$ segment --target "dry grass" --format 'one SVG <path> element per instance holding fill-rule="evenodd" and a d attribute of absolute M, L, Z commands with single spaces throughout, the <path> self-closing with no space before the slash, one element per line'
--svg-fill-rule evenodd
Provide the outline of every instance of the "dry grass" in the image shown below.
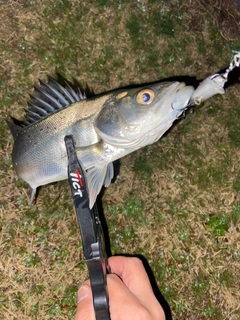
<path fill-rule="evenodd" d="M 68 187 L 66 182 L 42 188 L 36 206 L 28 208 L 27 203 L 28 193 L 27 186 L 15 176 L 11 163 L 12 138 L 3 119 L 8 115 L 21 117 L 30 91 L 38 78 L 45 79 L 47 74 L 53 75 L 58 72 L 67 78 L 75 77 L 83 86 L 87 84 L 97 93 L 129 84 L 149 82 L 171 76 L 189 75 L 200 79 L 228 65 L 232 49 L 240 49 L 238 1 L 105 1 L 44 1 L 3 1 L 0 5 L 0 115 L 1 140 L 0 161 L 0 319 L 72 319 L 75 308 L 75 296 L 78 284 L 88 276 L 83 260 L 79 236 Z M 239 121 L 240 97 L 239 83 L 228 88 L 225 96 L 213 98 L 177 124 L 161 141 L 121 160 L 120 177 L 104 193 L 103 206 L 107 221 L 113 254 L 118 253 L 141 254 L 148 260 L 160 289 L 170 304 L 174 319 L 239 319 L 239 287 L 240 253 L 239 240 L 240 166 Z"/>

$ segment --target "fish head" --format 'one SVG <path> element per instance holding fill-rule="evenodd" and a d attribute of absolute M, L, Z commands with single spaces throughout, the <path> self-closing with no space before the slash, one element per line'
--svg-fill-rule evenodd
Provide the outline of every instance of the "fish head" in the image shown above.
<path fill-rule="evenodd" d="M 134 93 L 135 92 L 130 92 L 121 100 L 118 108 L 122 119 L 130 126 L 141 128 L 151 121 L 151 127 L 156 121 L 158 125 L 164 121 L 170 115 L 176 115 L 182 112 L 186 107 L 194 89 L 190 86 L 186 86 L 185 83 L 174 82 L 163 82 L 147 87 L 142 88 Z"/>
<path fill-rule="evenodd" d="M 153 142 L 160 138 L 172 124 L 174 120 L 178 118 L 186 108 L 194 90 L 193 86 L 186 86 L 185 83 L 175 82 L 162 82 L 148 86 L 136 89 L 122 90 L 109 99 L 98 116 L 95 122 L 95 127 L 97 132 L 101 138 L 111 144 L 126 147 L 131 147 L 135 146 L 138 148 Z"/>

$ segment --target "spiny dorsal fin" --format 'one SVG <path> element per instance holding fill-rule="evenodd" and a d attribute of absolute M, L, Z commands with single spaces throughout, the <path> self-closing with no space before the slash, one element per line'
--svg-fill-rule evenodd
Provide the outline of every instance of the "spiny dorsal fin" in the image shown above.
<path fill-rule="evenodd" d="M 40 87 L 34 87 L 34 93 L 29 97 L 31 98 L 28 104 L 28 109 L 25 110 L 25 116 L 26 120 L 23 124 L 24 127 L 28 126 L 42 119 L 58 110 L 80 101 L 86 99 L 85 94 L 81 92 L 79 87 L 76 92 L 65 80 L 65 87 L 63 86 L 54 79 L 48 76 L 48 84 L 40 80 Z"/>
<path fill-rule="evenodd" d="M 20 121 L 12 117 L 11 118 L 12 121 L 7 120 L 7 119 L 5 120 L 13 136 L 14 140 L 15 140 L 16 137 L 22 129 L 23 123 Z"/>

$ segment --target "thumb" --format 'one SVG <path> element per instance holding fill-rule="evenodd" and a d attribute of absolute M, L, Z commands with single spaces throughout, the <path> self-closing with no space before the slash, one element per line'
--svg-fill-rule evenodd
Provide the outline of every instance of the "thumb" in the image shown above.
<path fill-rule="evenodd" d="M 91 288 L 89 284 L 89 281 L 85 281 L 80 287 L 78 291 L 77 300 L 77 310 L 75 318 L 75 320 L 95 320 L 95 316 L 93 307 L 92 292 Z"/>

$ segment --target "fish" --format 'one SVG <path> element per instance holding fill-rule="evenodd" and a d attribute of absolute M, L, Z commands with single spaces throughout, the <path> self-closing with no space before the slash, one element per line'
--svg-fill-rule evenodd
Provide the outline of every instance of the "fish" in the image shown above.
<path fill-rule="evenodd" d="M 75 88 L 67 82 L 62 84 L 48 76 L 48 82 L 40 81 L 40 86 L 36 87 L 28 102 L 28 107 L 25 111 L 25 120 L 21 121 L 14 118 L 6 120 L 14 139 L 12 154 L 12 162 L 17 175 L 27 183 L 31 189 L 30 203 L 32 203 L 38 187 L 51 183 L 67 179 L 67 168 L 68 160 L 64 140 L 65 136 L 72 135 L 75 144 L 77 156 L 84 170 L 89 193 L 90 208 L 92 208 L 100 191 L 103 186 L 108 187 L 114 175 L 113 162 L 139 149 L 158 141 L 167 130 L 172 126 L 173 122 L 181 116 L 189 106 L 189 102 L 194 91 L 194 87 L 178 81 L 160 82 L 135 88 L 124 88 L 111 91 L 88 98 L 79 88 Z"/>

